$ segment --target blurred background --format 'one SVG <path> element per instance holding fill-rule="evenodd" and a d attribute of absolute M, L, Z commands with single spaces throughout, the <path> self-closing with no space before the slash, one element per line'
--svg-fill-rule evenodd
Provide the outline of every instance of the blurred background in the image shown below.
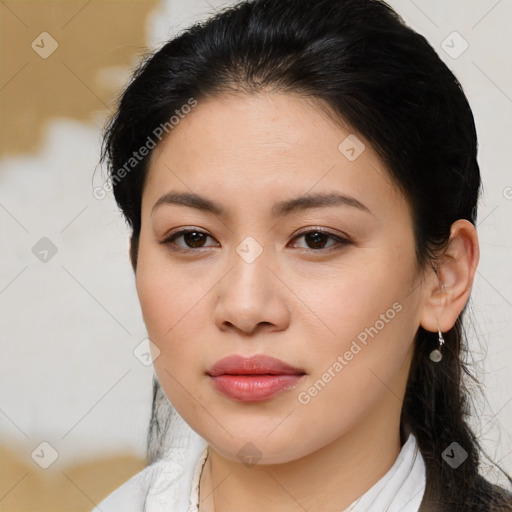
<path fill-rule="evenodd" d="M 143 55 L 194 22 L 207 17 L 230 2 L 209 0 L 94 0 L 40 1 L 10 0 L 0 2 L 0 386 L 0 511 L 87 511 L 145 465 L 145 442 L 151 403 L 152 367 L 148 364 L 146 336 L 128 257 L 128 232 L 111 194 L 97 200 L 92 190 L 105 184 L 105 175 L 98 165 L 101 131 L 121 89 Z M 512 209 L 512 141 L 511 0 L 394 0 L 389 2 L 412 28 L 424 35 L 460 80 L 472 106 L 479 136 L 481 170 L 485 188 L 479 212 L 478 230 L 481 244 L 481 260 L 475 281 L 467 325 L 471 355 L 487 393 L 475 399 L 476 416 L 470 420 L 489 455 L 507 471 L 512 472 Z M 501 477 L 485 465 L 482 472 L 498 482 Z"/>

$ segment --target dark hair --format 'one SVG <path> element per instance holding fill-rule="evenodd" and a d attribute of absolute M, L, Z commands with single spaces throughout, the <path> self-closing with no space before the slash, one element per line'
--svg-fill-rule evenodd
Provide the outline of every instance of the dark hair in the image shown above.
<path fill-rule="evenodd" d="M 119 172 L 133 156 L 133 151 L 152 142 L 163 125 L 170 134 L 169 118 L 192 98 L 200 99 L 232 93 L 254 94 L 265 91 L 292 93 L 320 101 L 334 117 L 370 142 L 411 206 L 418 266 L 435 265 L 450 237 L 450 225 L 460 218 L 475 223 L 481 183 L 477 157 L 477 141 L 473 115 L 460 83 L 424 38 L 409 28 L 389 6 L 380 0 L 256 0 L 241 2 L 182 32 L 144 60 L 119 100 L 119 108 L 106 127 L 101 161 L 107 160 L 115 198 L 132 231 L 130 257 L 136 271 L 143 187 L 151 151 L 119 179 Z M 416 437 L 427 467 L 427 481 L 440 510 L 512 510 L 512 498 L 497 486 L 489 487 L 479 475 L 480 453 L 485 453 L 467 422 L 469 407 L 468 377 L 478 384 L 464 360 L 467 350 L 462 321 L 467 304 L 452 329 L 445 333 L 444 357 L 440 363 L 432 363 L 427 356 L 436 345 L 437 335 L 419 327 L 415 341 L 415 350 L 401 415 L 402 435 L 410 430 Z M 155 380 L 152 417 L 148 444 L 150 461 L 158 456 L 168 426 L 169 408 L 162 410 L 163 392 Z M 455 440 L 468 453 L 467 460 L 454 471 L 442 458 L 442 452 Z"/>

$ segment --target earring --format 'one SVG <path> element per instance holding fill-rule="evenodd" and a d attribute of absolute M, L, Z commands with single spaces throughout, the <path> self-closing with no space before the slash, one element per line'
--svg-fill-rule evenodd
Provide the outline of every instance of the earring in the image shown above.
<path fill-rule="evenodd" d="M 442 355 L 440 350 L 445 341 L 442 334 L 440 328 L 438 323 L 439 348 L 431 351 L 430 356 L 429 356 L 432 361 L 437 363 L 438 362 L 442 360 Z"/>

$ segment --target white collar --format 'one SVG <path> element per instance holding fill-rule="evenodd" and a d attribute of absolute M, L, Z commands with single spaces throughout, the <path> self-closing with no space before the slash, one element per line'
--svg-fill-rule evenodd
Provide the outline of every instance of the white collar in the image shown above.
<path fill-rule="evenodd" d="M 367 491 L 347 508 L 342 512 L 415 512 L 419 510 L 426 486 L 426 475 L 425 464 L 414 435 L 410 433 L 393 465 L 380 480 L 379 480 Z"/>

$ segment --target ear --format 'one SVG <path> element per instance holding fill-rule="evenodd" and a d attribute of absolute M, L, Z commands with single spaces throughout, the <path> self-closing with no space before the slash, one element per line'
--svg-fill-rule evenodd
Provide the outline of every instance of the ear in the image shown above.
<path fill-rule="evenodd" d="M 442 332 L 450 330 L 454 325 L 458 317 L 464 308 L 469 298 L 479 259 L 479 250 L 478 237 L 475 226 L 470 222 L 464 219 L 460 219 L 452 224 L 450 238 L 446 251 L 441 255 L 437 264 L 437 272 L 432 271 L 427 278 L 422 308 L 420 314 L 420 324 L 426 331 L 437 332 L 439 326 Z"/>

